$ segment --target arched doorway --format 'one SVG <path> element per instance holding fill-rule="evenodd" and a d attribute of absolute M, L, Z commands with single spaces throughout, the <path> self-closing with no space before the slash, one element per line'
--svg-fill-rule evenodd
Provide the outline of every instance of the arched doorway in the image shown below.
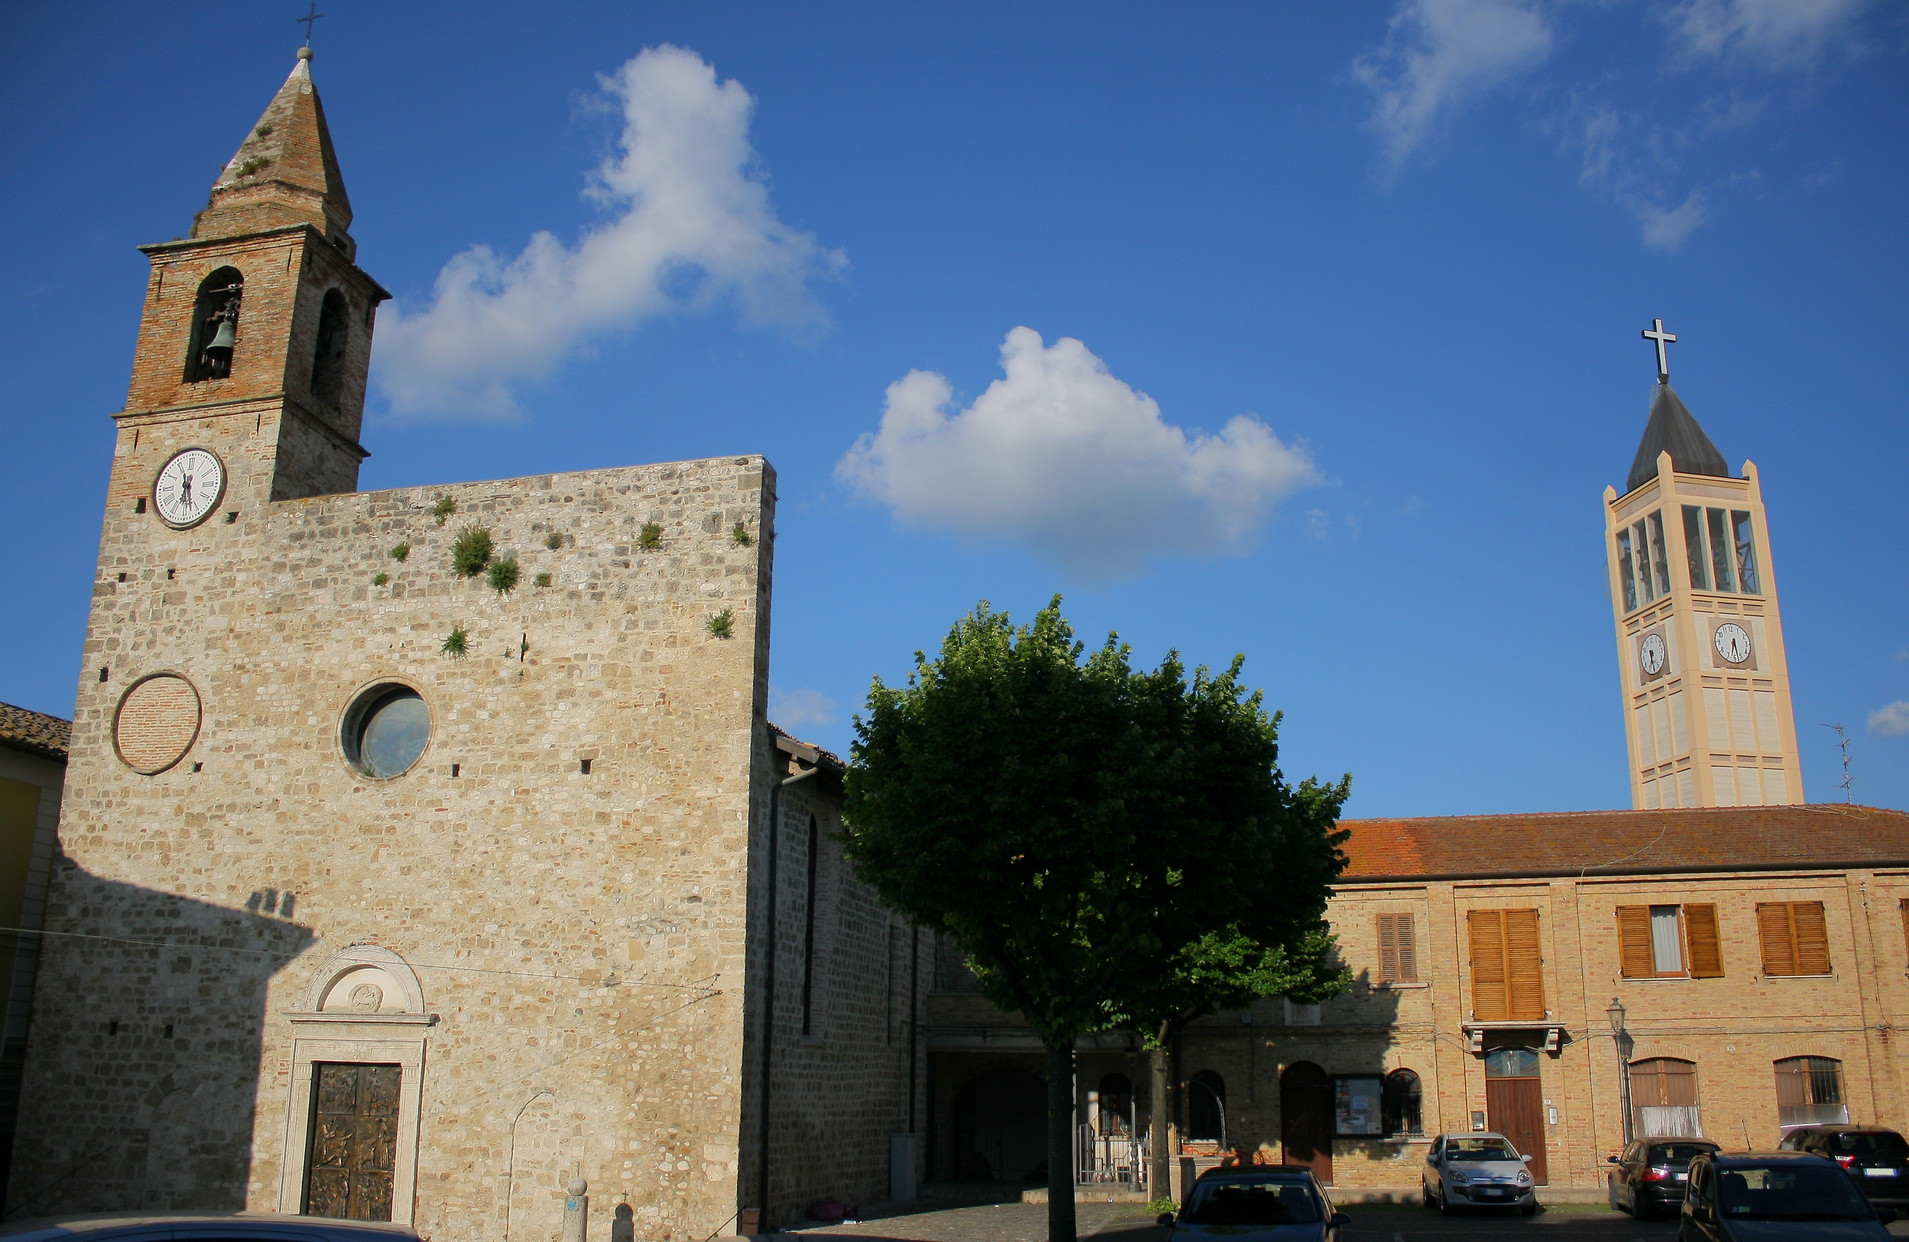
<path fill-rule="evenodd" d="M 1332 1184 L 1333 1101 L 1330 1079 L 1320 1067 L 1310 1062 L 1299 1062 L 1287 1067 L 1281 1074 L 1280 1085 L 1282 1156 L 1283 1164 L 1310 1167 L 1322 1185 Z"/>
<path fill-rule="evenodd" d="M 1016 1182 L 1038 1180 L 1046 1174 L 1046 1087 L 1041 1079 L 1026 1071 L 1004 1068 L 983 1073 L 963 1087 L 956 1097 L 953 1109 L 953 1172 L 956 1180 Z"/>
<path fill-rule="evenodd" d="M 1225 1083 L 1220 1075 L 1210 1070 L 1203 1070 L 1190 1077 L 1187 1091 L 1188 1139 L 1192 1141 L 1209 1141 L 1215 1143 L 1224 1151 L 1227 1145 L 1227 1137 L 1225 1102 Z"/>

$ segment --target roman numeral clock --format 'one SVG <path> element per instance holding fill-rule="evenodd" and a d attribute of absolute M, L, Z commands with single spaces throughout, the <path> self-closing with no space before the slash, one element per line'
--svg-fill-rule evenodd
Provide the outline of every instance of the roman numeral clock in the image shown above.
<path fill-rule="evenodd" d="M 166 524 L 176 529 L 190 528 L 202 522 L 217 506 L 224 493 L 226 474 L 222 461 L 210 450 L 195 447 L 183 450 L 171 457 L 160 469 L 153 485 L 154 510 Z"/>

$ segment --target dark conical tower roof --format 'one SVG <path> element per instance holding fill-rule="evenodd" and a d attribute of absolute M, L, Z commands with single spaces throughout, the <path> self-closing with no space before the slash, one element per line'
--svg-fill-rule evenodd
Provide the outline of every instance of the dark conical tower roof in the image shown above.
<path fill-rule="evenodd" d="M 1632 491 L 1657 475 L 1657 456 L 1666 450 L 1670 453 L 1674 469 L 1681 473 L 1731 477 L 1726 461 L 1665 379 L 1657 386 L 1648 421 L 1627 480 L 1626 492 Z"/>

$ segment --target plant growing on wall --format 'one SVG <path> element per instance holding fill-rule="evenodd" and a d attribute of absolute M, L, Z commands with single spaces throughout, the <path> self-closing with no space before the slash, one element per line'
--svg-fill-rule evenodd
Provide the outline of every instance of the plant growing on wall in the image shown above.
<path fill-rule="evenodd" d="M 493 560 L 488 567 L 488 581 L 490 586 L 500 594 L 507 593 L 515 587 L 519 578 L 519 566 L 515 557 Z"/>
<path fill-rule="evenodd" d="M 438 526 L 443 526 L 449 516 L 457 511 L 456 501 L 447 494 L 439 498 L 432 510 Z"/>
<path fill-rule="evenodd" d="M 482 572 L 491 560 L 493 549 L 492 539 L 488 529 L 478 526 L 467 526 L 460 531 L 453 546 L 452 561 L 455 572 L 465 577 L 473 577 Z"/>
<path fill-rule="evenodd" d="M 389 574 L 382 572 L 378 572 L 372 580 L 374 585 L 379 586 L 385 585 L 390 581 Z"/>
<path fill-rule="evenodd" d="M 547 549 L 554 551 L 559 549 L 563 546 L 564 538 L 562 533 L 553 531 L 546 538 L 544 542 Z"/>
<path fill-rule="evenodd" d="M 400 542 L 392 547 L 389 551 L 390 558 L 399 562 L 403 562 L 407 559 L 411 544 L 407 542 Z"/>
<path fill-rule="evenodd" d="M 733 631 L 733 609 L 726 608 L 711 617 L 706 624 L 707 631 L 716 639 L 728 639 L 732 637 Z"/>
<path fill-rule="evenodd" d="M 440 649 L 441 653 L 456 658 L 461 658 L 466 655 L 468 648 L 468 632 L 464 627 L 459 626 L 454 628 L 444 640 Z"/>
<path fill-rule="evenodd" d="M 661 545 L 663 530 L 659 523 L 652 521 L 644 524 L 640 531 L 638 539 L 638 546 L 645 551 L 653 551 L 658 549 Z"/>
<path fill-rule="evenodd" d="M 539 588 L 548 588 L 552 583 L 552 574 L 548 572 L 539 572 L 534 579 L 534 585 Z"/>
<path fill-rule="evenodd" d="M 750 546 L 754 540 L 743 522 L 738 521 L 732 531 L 732 537 L 735 544 L 744 547 Z"/>

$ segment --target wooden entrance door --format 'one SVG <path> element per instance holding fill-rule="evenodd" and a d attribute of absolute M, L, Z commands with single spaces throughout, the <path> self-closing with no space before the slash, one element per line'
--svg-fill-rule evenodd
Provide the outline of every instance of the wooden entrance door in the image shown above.
<path fill-rule="evenodd" d="M 1281 1075 L 1281 1135 L 1283 1164 L 1310 1167 L 1321 1184 L 1332 1185 L 1333 1098 L 1330 1079 L 1321 1068 L 1311 1062 L 1299 1062 L 1288 1067 Z"/>
<path fill-rule="evenodd" d="M 1520 1154 L 1532 1157 L 1528 1166 L 1535 1183 L 1548 1184 L 1541 1081 L 1539 1077 L 1488 1077 L 1486 1082 L 1489 1123 L 1492 1129 L 1508 1138 Z"/>
<path fill-rule="evenodd" d="M 359 1220 L 386 1221 L 392 1220 L 392 1187 L 401 1069 L 398 1065 L 338 1063 L 315 1064 L 314 1098 L 303 1212 L 312 1215 Z"/>

